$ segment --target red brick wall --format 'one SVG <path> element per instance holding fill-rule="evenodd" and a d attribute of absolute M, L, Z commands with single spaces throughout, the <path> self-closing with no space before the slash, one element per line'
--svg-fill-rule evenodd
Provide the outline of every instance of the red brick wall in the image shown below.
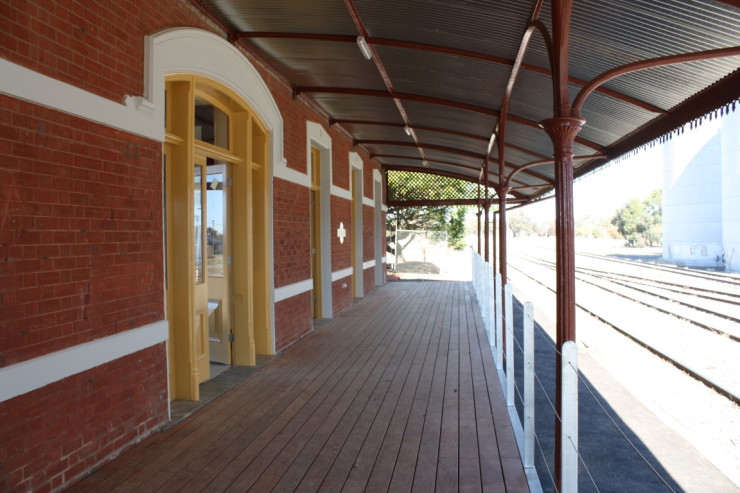
<path fill-rule="evenodd" d="M 353 150 L 351 141 L 343 134 L 333 127 L 330 133 L 332 140 L 333 147 L 332 158 L 332 184 L 346 190 L 350 190 L 349 156 L 349 152 Z"/>
<path fill-rule="evenodd" d="M 334 315 L 351 304 L 352 302 L 352 288 L 351 284 L 352 278 L 350 275 L 332 283 L 332 308 Z"/>
<path fill-rule="evenodd" d="M 312 309 L 312 296 L 310 291 L 279 302 L 275 304 L 276 348 L 279 352 L 292 343 L 312 330 L 311 307 Z"/>
<path fill-rule="evenodd" d="M 363 209 L 363 256 L 365 261 L 374 260 L 375 256 L 374 230 L 375 226 L 374 208 L 364 204 Z"/>
<path fill-rule="evenodd" d="M 86 471 L 148 435 L 167 420 L 168 409 L 166 353 L 165 342 L 1 403 L 0 404 L 0 491 L 46 491 L 59 488 L 64 483 L 75 480 Z"/>
<path fill-rule="evenodd" d="M 0 3 L 0 57 L 120 103 L 126 94 L 139 95 L 143 93 L 144 36 L 170 27 L 187 26 L 213 30 L 213 24 L 187 0 L 103 0 L 92 2 L 65 0 L 30 2 L 26 0 L 5 0 Z"/>
<path fill-rule="evenodd" d="M 273 223 L 274 245 L 275 279 L 275 288 L 306 280 L 311 277 L 310 254 L 310 237 L 311 233 L 310 220 L 310 197 L 308 188 L 283 180 L 275 177 L 273 187 L 273 205 L 274 219 Z"/>
<path fill-rule="evenodd" d="M 363 273 L 363 288 L 365 293 L 368 293 L 375 289 L 375 266 L 364 270 Z"/>
<path fill-rule="evenodd" d="M 0 95 L 0 349 L 0 367 L 156 321 L 164 318 L 162 246 L 161 144 L 39 106 Z M 46 489 L 62 485 L 60 473 L 68 480 L 145 434 L 166 419 L 166 359 L 164 343 L 0 404 L 0 490 L 18 488 Z M 119 103 L 128 95 L 143 95 L 145 36 L 172 27 L 197 27 L 224 35 L 188 0 L 125 0 L 33 2 L 10 0 L 0 2 L 0 57 Z M 273 179 L 275 286 L 279 287 L 310 279 L 310 224 L 308 189 L 277 178 Z M 320 122 L 331 134 L 333 145 L 333 183 L 349 189 L 348 156 L 352 143 L 301 100 L 292 98 L 291 88 L 238 45 L 258 71 L 272 93 L 284 119 L 284 150 L 289 168 L 306 173 L 306 120 Z M 276 347 L 280 350 L 311 330 L 311 292 L 275 304 Z M 350 233 L 349 206 L 339 205 L 331 212 L 334 232 L 341 216 Z M 364 246 L 366 259 L 373 258 L 372 213 L 363 217 L 370 243 Z M 349 267 L 348 240 L 333 256 L 338 269 Z M 365 196 L 373 197 L 372 170 L 378 164 L 365 162 Z M 347 306 L 350 286 L 334 294 L 335 307 Z M 365 272 L 365 293 L 374 289 L 373 269 Z"/>
<path fill-rule="evenodd" d="M 163 319 L 162 216 L 161 144 L 157 143 L 46 108 L 0 95 L 0 337 L 0 367 Z"/>

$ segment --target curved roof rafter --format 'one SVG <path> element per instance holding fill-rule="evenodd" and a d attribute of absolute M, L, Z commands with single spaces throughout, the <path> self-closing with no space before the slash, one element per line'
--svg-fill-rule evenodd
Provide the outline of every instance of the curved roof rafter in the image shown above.
<path fill-rule="evenodd" d="M 504 58 L 477 52 L 430 44 L 382 38 L 376 38 L 367 36 L 365 41 L 370 45 L 386 46 L 426 51 L 443 54 L 447 54 L 486 61 L 496 64 L 513 66 L 516 61 Z M 254 39 L 258 38 L 273 39 L 299 39 L 336 42 L 355 43 L 357 36 L 345 35 L 322 34 L 318 33 L 240 31 L 233 34 L 235 39 Z M 641 100 L 608 88 L 598 87 L 596 91 L 654 113 L 663 114 L 665 110 Z M 532 64 L 521 63 L 522 69 L 550 77 L 552 74 L 550 69 L 537 66 Z M 570 76 L 569 81 L 575 85 L 586 86 L 588 81 Z"/>
<path fill-rule="evenodd" d="M 468 169 L 475 172 L 479 176 L 480 167 L 476 166 L 473 166 L 435 159 L 429 159 L 428 162 L 432 164 L 438 164 L 446 166 L 450 166 Z M 408 156 L 398 155 L 374 154 L 370 154 L 370 158 L 377 158 L 381 159 L 386 158 L 394 159 L 421 160 L 420 158 Z M 541 180 L 545 182 L 541 185 L 532 185 L 516 180 L 512 180 L 512 182 L 520 184 L 525 188 L 537 188 L 550 185 L 552 181 L 548 180 Z M 385 164 L 382 166 L 386 169 L 396 169 L 399 165 Z M 429 172 L 426 167 L 420 168 L 417 171 L 422 173 Z M 460 175 L 460 177 L 465 176 L 464 179 L 468 180 L 472 179 L 470 176 Z"/>

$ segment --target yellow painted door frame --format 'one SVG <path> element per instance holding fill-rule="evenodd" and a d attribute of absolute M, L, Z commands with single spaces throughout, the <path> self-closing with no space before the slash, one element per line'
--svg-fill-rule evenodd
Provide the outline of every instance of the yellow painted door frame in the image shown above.
<path fill-rule="evenodd" d="M 192 190 L 193 196 L 193 250 L 194 254 L 193 261 L 194 283 L 193 294 L 193 338 L 195 365 L 195 379 L 198 385 L 210 377 L 210 367 L 208 321 L 208 306 L 207 255 L 206 216 L 207 218 L 206 191 L 207 165 L 206 160 L 203 156 L 196 155 L 194 161 L 194 177 Z"/>
<path fill-rule="evenodd" d="M 312 315 L 314 319 L 322 318 L 322 296 L 321 233 L 321 156 L 319 148 L 311 147 L 311 187 L 310 191 L 311 225 L 311 270 L 313 282 L 313 287 L 312 294 L 313 298 L 312 309 Z"/>
<path fill-rule="evenodd" d="M 351 229 L 350 233 L 351 239 L 352 285 L 352 297 L 356 298 L 364 296 L 363 241 L 362 233 L 363 225 L 362 217 L 363 203 L 363 197 L 362 184 L 363 172 L 361 168 L 351 167 Z"/>
<path fill-rule="evenodd" d="M 206 268 L 202 267 L 205 282 L 196 284 L 196 229 L 202 241 L 203 257 L 207 256 L 206 226 L 196 227 L 196 176 L 200 175 L 200 198 L 205 196 L 207 159 L 231 163 L 233 190 L 231 208 L 233 277 L 232 304 L 234 335 L 232 363 L 242 365 L 255 365 L 257 354 L 274 354 L 274 338 L 271 321 L 272 313 L 269 297 L 270 281 L 269 230 L 269 169 L 268 154 L 269 132 L 238 95 L 210 80 L 189 74 L 172 74 L 166 78 L 167 109 L 164 152 L 165 234 L 166 268 L 166 310 L 170 328 L 170 337 L 168 346 L 171 399 L 199 400 L 199 383 L 208 376 L 210 363 L 208 337 L 208 297 Z M 228 144 L 203 142 L 196 138 L 194 119 L 196 95 L 228 115 Z M 201 204 L 201 215 L 207 213 L 207 206 Z"/>

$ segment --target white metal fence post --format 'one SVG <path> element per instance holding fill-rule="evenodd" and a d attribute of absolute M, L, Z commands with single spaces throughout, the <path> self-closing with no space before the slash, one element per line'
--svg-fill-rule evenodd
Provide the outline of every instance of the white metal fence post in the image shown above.
<path fill-rule="evenodd" d="M 506 398 L 507 406 L 515 406 L 515 391 L 514 386 L 515 382 L 514 375 L 514 346 L 513 323 L 513 312 L 512 289 L 511 284 L 507 283 L 504 287 L 504 302 L 506 333 Z"/>
<path fill-rule="evenodd" d="M 488 325 L 489 347 L 495 347 L 495 322 L 494 307 L 495 305 L 493 279 L 493 268 L 491 264 L 486 264 L 485 277 L 485 282 L 487 290 L 487 304 L 486 302 L 488 320 L 489 324 Z"/>
<path fill-rule="evenodd" d="M 524 304 L 523 323 L 523 350 L 524 354 L 523 359 L 524 375 L 524 421 L 523 425 L 524 437 L 524 456 L 523 460 L 525 469 L 530 468 L 534 468 L 534 461 L 535 431 L 534 427 L 535 411 L 535 393 L 534 380 L 535 372 L 534 349 L 534 334 L 533 305 L 530 301 Z"/>
<path fill-rule="evenodd" d="M 503 349 L 502 345 L 503 333 L 503 322 L 502 301 L 501 274 L 496 272 L 495 281 L 495 321 L 496 343 L 496 367 L 498 371 L 503 370 Z"/>
<path fill-rule="evenodd" d="M 563 493 L 576 493 L 578 489 L 578 372 L 578 355 L 577 346 L 574 341 L 567 341 L 562 345 L 561 356 L 563 414 L 561 418 L 561 477 Z"/>

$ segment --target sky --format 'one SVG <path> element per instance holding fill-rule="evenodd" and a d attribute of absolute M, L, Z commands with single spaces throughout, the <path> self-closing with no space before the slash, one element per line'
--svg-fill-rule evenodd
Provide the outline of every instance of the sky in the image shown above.
<path fill-rule="evenodd" d="M 613 217 L 616 210 L 623 206 L 633 197 L 643 201 L 652 191 L 663 188 L 663 156 L 662 145 L 656 144 L 655 146 L 642 149 L 627 158 L 611 163 L 576 181 L 573 186 L 574 196 L 574 215 L 577 220 L 588 216 L 595 219 Z M 520 209 L 537 222 L 554 219 L 555 202 L 553 198 L 524 207 Z"/>

